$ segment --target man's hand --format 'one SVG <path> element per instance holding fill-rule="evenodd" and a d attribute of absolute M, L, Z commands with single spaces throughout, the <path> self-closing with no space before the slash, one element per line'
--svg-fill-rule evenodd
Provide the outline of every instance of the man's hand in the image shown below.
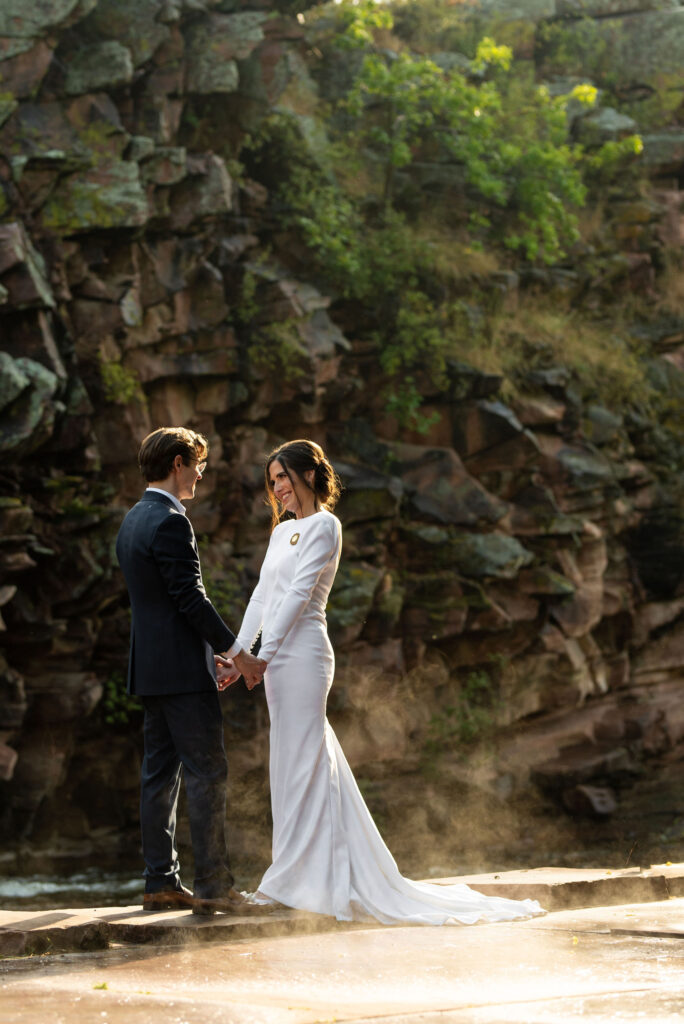
<path fill-rule="evenodd" d="M 236 667 L 244 677 L 248 689 L 250 690 L 262 681 L 263 675 L 267 666 L 266 662 L 254 656 L 243 650 L 233 658 Z"/>
<path fill-rule="evenodd" d="M 233 660 L 219 655 L 215 655 L 216 675 L 218 688 L 221 692 L 240 678 L 240 672 L 236 667 Z"/>

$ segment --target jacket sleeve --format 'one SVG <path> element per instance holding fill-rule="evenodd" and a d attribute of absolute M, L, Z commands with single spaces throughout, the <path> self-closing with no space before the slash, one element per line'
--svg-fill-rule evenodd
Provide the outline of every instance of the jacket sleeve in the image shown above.
<path fill-rule="evenodd" d="M 337 556 L 340 540 L 337 520 L 332 517 L 322 516 L 309 528 L 301 539 L 302 549 L 298 556 L 294 577 L 272 620 L 264 624 L 259 657 L 268 662 L 272 659 L 310 600 L 312 592 L 324 569 Z"/>
<path fill-rule="evenodd" d="M 193 541 L 194 537 L 190 523 L 185 516 L 178 514 L 166 516 L 157 529 L 151 546 L 153 556 L 165 583 L 170 597 L 180 613 L 184 615 L 195 630 L 217 652 L 227 651 L 233 644 L 236 638 L 225 624 L 207 596 L 202 580 L 199 558 Z"/>

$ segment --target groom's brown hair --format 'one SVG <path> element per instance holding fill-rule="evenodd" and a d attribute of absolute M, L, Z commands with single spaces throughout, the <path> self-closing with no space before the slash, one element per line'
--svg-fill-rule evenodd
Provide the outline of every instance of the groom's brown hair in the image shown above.
<path fill-rule="evenodd" d="M 175 458 L 180 454 L 186 466 L 192 461 L 202 462 L 206 460 L 209 449 L 209 442 L 205 436 L 188 428 L 178 427 L 164 427 L 156 430 L 145 437 L 139 450 L 138 458 L 141 475 L 148 482 L 165 480 L 171 472 Z"/>

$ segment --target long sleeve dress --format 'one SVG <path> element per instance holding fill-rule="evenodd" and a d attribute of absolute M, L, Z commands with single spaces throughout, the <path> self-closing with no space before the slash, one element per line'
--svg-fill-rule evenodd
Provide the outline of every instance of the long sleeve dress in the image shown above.
<path fill-rule="evenodd" d="M 327 634 L 325 609 L 341 553 L 341 527 L 338 519 L 324 508 L 306 518 L 281 522 L 273 531 L 257 585 L 249 604 L 237 639 L 248 650 L 262 629 L 260 656 L 268 663 L 264 679 L 270 718 L 270 778 L 273 824 L 272 862 L 258 886 L 263 894 L 289 907 L 335 916 L 339 920 L 364 920 L 371 917 L 384 924 L 465 924 L 511 920 L 543 913 L 537 901 L 486 897 L 463 884 L 445 886 L 404 879 L 376 828 L 340 746 L 326 718 L 326 700 L 334 675 L 334 654 Z"/>

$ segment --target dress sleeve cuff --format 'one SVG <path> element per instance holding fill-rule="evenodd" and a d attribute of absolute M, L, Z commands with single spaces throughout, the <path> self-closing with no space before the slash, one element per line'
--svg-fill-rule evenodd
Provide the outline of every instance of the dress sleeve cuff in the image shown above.
<path fill-rule="evenodd" d="M 237 639 L 229 650 L 225 653 L 225 657 L 232 658 L 241 653 L 243 647 Z"/>

